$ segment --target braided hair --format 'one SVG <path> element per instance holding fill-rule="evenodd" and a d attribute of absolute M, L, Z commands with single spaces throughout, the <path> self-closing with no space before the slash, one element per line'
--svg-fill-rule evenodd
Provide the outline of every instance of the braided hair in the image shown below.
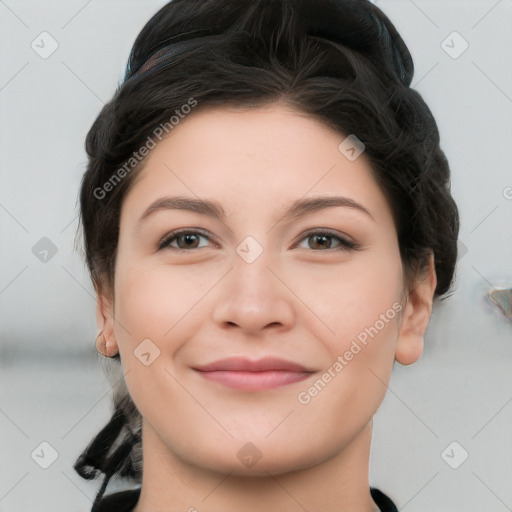
<path fill-rule="evenodd" d="M 86 262 L 97 291 L 106 285 L 113 289 L 121 204 L 142 165 L 137 166 L 107 194 L 98 197 L 97 192 L 159 126 L 192 97 L 201 105 L 233 104 L 252 107 L 275 101 L 285 101 L 342 133 L 355 134 L 363 143 L 376 180 L 389 202 L 395 223 L 406 280 L 412 279 L 427 268 L 430 252 L 434 251 L 437 282 L 435 298 L 446 298 L 454 278 L 459 224 L 457 207 L 450 193 L 450 172 L 447 160 L 439 144 L 439 132 L 434 118 L 419 93 L 410 87 L 414 71 L 413 62 L 409 51 L 393 24 L 380 9 L 367 0 L 173 0 L 161 8 L 145 25 L 134 42 L 123 78 L 112 98 L 101 110 L 86 138 L 88 165 L 81 184 L 80 202 Z M 113 475 L 141 480 L 141 416 L 131 399 L 125 384 L 121 381 L 113 394 L 114 411 L 110 420 L 81 454 L 73 468 L 87 480 L 105 473 L 105 479 L 95 502 L 95 508 Z"/>
<path fill-rule="evenodd" d="M 107 359 L 103 358 L 105 368 L 113 389 L 113 412 L 110 420 L 92 440 L 78 458 L 73 466 L 76 472 L 83 478 L 88 480 L 98 478 L 101 474 L 105 475 L 103 482 L 96 496 L 91 512 L 96 512 L 109 482 L 113 476 L 130 479 L 140 482 L 142 477 L 142 445 L 141 441 L 142 417 L 137 409 L 130 396 L 123 377 L 120 364 L 111 359 L 119 361 L 121 357 L 117 354 L 111 358 Z"/>

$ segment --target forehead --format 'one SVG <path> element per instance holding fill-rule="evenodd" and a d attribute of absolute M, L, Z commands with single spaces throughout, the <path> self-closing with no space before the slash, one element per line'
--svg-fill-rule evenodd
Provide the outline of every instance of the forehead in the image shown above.
<path fill-rule="evenodd" d="M 261 216 L 267 209 L 279 209 L 299 198 L 318 195 L 343 195 L 364 204 L 378 216 L 390 215 L 389 207 L 373 176 L 373 172 L 364 152 L 357 159 L 347 158 L 346 147 L 347 134 L 342 133 L 299 111 L 280 105 L 252 108 L 214 107 L 200 108 L 187 116 L 150 152 L 123 203 L 123 208 L 134 214 L 142 214 L 142 209 L 161 196 L 170 195 L 184 195 L 202 198 L 214 198 L 227 207 L 228 211 L 249 212 L 254 216 L 254 208 L 258 208 Z"/>

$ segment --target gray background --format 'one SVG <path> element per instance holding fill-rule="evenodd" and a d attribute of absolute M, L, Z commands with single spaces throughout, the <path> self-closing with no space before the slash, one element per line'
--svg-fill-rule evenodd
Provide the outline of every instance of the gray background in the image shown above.
<path fill-rule="evenodd" d="M 109 418 L 111 392 L 93 343 L 96 335 L 94 294 L 80 252 L 73 247 L 77 223 L 77 193 L 86 160 L 83 145 L 88 129 L 122 77 L 129 50 L 139 30 L 164 1 L 28 1 L 0 0 L 1 67 L 0 72 L 0 460 L 0 512 L 53 511 L 88 511 L 100 482 L 84 482 L 71 467 L 78 453 Z M 511 170 L 512 100 L 512 1 L 376 0 L 400 31 L 415 60 L 416 73 L 413 84 L 426 100 L 438 122 L 443 146 L 452 167 L 452 191 L 461 213 L 460 252 L 455 293 L 445 304 L 435 306 L 422 359 L 411 367 L 396 365 L 386 397 L 375 418 L 369 482 L 392 496 L 399 509 L 409 512 L 512 511 L 512 371 L 512 324 L 486 297 L 491 288 L 512 287 L 512 174 Z M 45 30 L 58 44 L 57 50 L 44 60 L 31 46 L 45 37 L 44 50 L 51 48 L 48 36 L 38 36 Z M 45 441 L 59 454 L 47 470 L 39 466 L 50 461 L 50 450 L 43 446 L 44 456 L 36 457 Z M 43 257 L 40 251 L 51 246 L 58 252 Z M 449 466 L 459 465 L 466 451 L 470 456 L 456 469 Z"/>

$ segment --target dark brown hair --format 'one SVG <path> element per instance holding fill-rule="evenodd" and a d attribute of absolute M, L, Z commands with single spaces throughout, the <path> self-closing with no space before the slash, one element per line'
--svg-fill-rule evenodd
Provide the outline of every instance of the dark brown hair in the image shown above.
<path fill-rule="evenodd" d="M 111 100 L 104 106 L 87 135 L 86 144 L 88 163 L 80 189 L 81 219 L 86 260 L 96 291 L 113 288 L 121 204 L 135 177 L 144 165 L 144 160 L 130 168 L 126 166 L 154 133 L 193 98 L 198 107 L 220 105 L 255 107 L 277 102 L 293 107 L 346 135 L 353 134 L 362 142 L 376 180 L 388 200 L 394 218 L 406 281 L 410 283 L 427 268 L 429 253 L 434 252 L 437 281 L 435 299 L 447 297 L 454 277 L 459 226 L 458 211 L 450 192 L 450 172 L 447 160 L 440 146 L 436 122 L 420 94 L 410 87 L 413 74 L 413 62 L 408 49 L 393 25 L 381 10 L 366 0 L 174 0 L 159 10 L 143 28 L 133 45 L 124 77 Z M 84 478 L 94 478 L 103 472 L 106 476 L 98 501 L 111 475 L 127 476 L 141 480 L 140 416 L 124 387 L 114 398 L 114 412 L 111 420 L 76 461 L 75 468 Z"/>

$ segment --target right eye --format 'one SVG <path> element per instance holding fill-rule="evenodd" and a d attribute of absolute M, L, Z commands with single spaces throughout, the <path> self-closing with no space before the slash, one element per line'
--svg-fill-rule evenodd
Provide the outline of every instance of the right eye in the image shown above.
<path fill-rule="evenodd" d="M 179 230 L 168 234 L 162 239 L 159 245 L 159 250 L 167 248 L 173 250 L 185 250 L 185 251 L 197 249 L 202 247 L 197 247 L 198 240 L 201 238 L 209 239 L 209 237 L 202 232 L 191 230 Z M 170 246 L 174 242 L 178 243 L 177 246 Z"/>

